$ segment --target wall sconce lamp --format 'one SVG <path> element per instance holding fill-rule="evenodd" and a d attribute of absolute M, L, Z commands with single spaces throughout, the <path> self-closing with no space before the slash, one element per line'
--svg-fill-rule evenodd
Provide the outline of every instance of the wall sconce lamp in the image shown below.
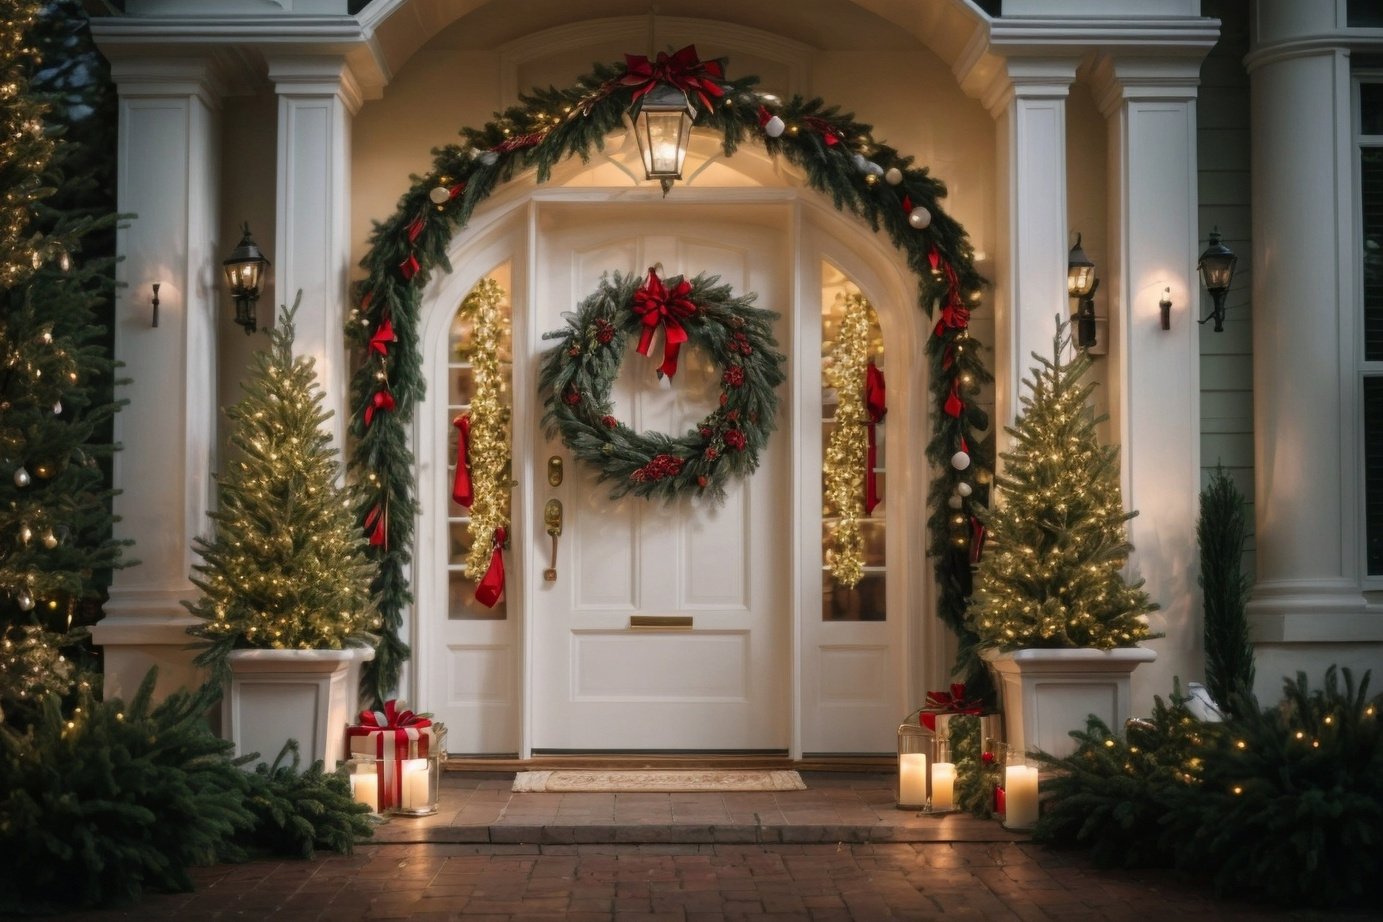
<path fill-rule="evenodd" d="M 152 282 L 152 318 L 151 327 L 156 328 L 159 326 L 159 309 L 160 303 L 159 298 L 160 282 Z"/>
<path fill-rule="evenodd" d="M 1215 321 L 1213 329 L 1216 332 L 1222 332 L 1225 313 L 1225 300 L 1231 284 L 1238 257 L 1227 247 L 1222 244 L 1218 228 L 1210 231 L 1207 248 L 1200 256 L 1198 267 L 1203 283 L 1213 300 L 1213 307 L 1210 315 L 1198 321 L 1202 325 L 1211 319 Z"/>
<path fill-rule="evenodd" d="M 1078 299 L 1074 343 L 1077 347 L 1087 349 L 1096 345 L 1096 328 L 1093 296 L 1100 282 L 1095 276 L 1095 265 L 1086 255 L 1081 246 L 1082 235 L 1078 233 L 1076 242 L 1068 255 L 1068 296 Z"/>
<path fill-rule="evenodd" d="M 635 123 L 635 132 L 647 179 L 658 179 L 665 197 L 674 181 L 681 178 L 692 126 L 692 115 L 686 95 L 676 87 L 666 84 L 659 84 L 643 98 Z"/>
<path fill-rule="evenodd" d="M 247 335 L 254 333 L 257 328 L 255 307 L 263 274 L 269 263 L 252 239 L 247 222 L 242 225 L 244 233 L 239 244 L 229 257 L 223 261 L 223 270 L 235 304 L 235 323 L 244 327 Z"/>
<path fill-rule="evenodd" d="M 1162 297 L 1159 301 L 1159 305 L 1161 320 L 1161 329 L 1165 331 L 1170 330 L 1170 313 L 1172 306 L 1172 302 L 1170 298 L 1170 288 L 1166 286 Z"/>

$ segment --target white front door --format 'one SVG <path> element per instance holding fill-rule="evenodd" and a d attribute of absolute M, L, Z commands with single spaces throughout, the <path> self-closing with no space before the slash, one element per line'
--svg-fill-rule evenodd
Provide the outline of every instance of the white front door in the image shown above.
<path fill-rule="evenodd" d="M 558 439 L 547 440 L 541 431 L 542 405 L 531 405 L 519 424 L 532 426 L 534 483 L 530 519 L 518 532 L 529 536 L 524 584 L 532 600 L 529 623 L 531 748 L 536 752 L 574 750 L 787 750 L 790 740 L 791 582 L 791 400 L 784 384 L 778 424 L 754 476 L 732 483 L 720 508 L 690 497 L 671 503 L 627 496 L 617 501 Z M 660 262 L 664 276 L 717 274 L 739 295 L 758 293 L 757 306 L 779 311 L 778 339 L 787 353 L 792 320 L 787 229 L 779 213 L 722 207 L 711 212 L 658 209 L 656 218 L 636 206 L 582 207 L 547 205 L 536 223 L 535 318 L 524 359 L 535 369 L 545 347 L 541 332 L 562 328 L 562 316 L 595 290 L 604 272 L 640 273 Z M 636 429 L 681 434 L 703 416 L 718 393 L 719 369 L 697 350 L 685 348 L 672 386 L 657 379 L 658 349 L 647 359 L 629 345 L 613 394 L 616 416 Z M 543 579 L 551 548 L 541 517 L 549 499 L 559 499 L 565 511 L 554 582 Z M 689 626 L 652 628 L 634 625 L 635 616 L 690 619 Z M 560 486 L 549 486 L 545 477 L 551 457 L 561 458 L 565 476 Z"/>

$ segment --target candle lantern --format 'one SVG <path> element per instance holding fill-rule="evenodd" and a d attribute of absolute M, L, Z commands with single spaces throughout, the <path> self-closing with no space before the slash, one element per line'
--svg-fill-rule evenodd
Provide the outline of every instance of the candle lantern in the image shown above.
<path fill-rule="evenodd" d="M 929 772 L 928 801 L 931 812 L 936 813 L 950 812 L 955 810 L 954 788 L 956 777 L 956 769 L 951 757 L 950 740 L 944 725 L 939 725 L 938 732 L 933 741 Z"/>
<path fill-rule="evenodd" d="M 1008 749 L 1004 776 L 1005 806 L 1003 827 L 1014 830 L 1030 830 L 1036 825 L 1038 814 L 1038 768 L 1023 752 L 1013 749 Z"/>
<path fill-rule="evenodd" d="M 348 760 L 344 763 L 353 799 L 368 806 L 372 814 L 380 814 L 379 781 L 380 774 L 377 760 L 369 757 L 356 757 Z"/>
<path fill-rule="evenodd" d="M 438 791 L 444 757 L 441 751 L 435 751 L 425 757 L 404 760 L 397 764 L 400 775 L 400 799 L 390 811 L 396 814 L 414 816 L 430 815 L 437 813 Z"/>
<path fill-rule="evenodd" d="M 897 808 L 904 810 L 921 810 L 927 806 L 927 772 L 928 754 L 932 745 L 932 734 L 915 722 L 906 721 L 898 727 L 898 742 L 897 746 L 898 762 Z"/>

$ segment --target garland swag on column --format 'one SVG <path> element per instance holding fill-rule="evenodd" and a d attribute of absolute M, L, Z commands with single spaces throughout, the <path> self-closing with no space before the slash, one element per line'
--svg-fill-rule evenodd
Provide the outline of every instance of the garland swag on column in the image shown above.
<path fill-rule="evenodd" d="M 872 138 L 871 128 L 819 99 L 794 98 L 784 104 L 758 92 L 756 78 L 725 79 L 719 62 L 701 62 L 692 46 L 670 56 L 627 56 L 624 65 L 599 65 L 568 89 L 536 89 L 482 127 L 462 129 L 463 142 L 437 149 L 432 169 L 412 182 L 392 216 L 374 228 L 347 334 L 366 354 L 352 382 L 353 467 L 366 490 L 359 513 L 380 571 L 373 588 L 380 594 L 384 635 L 366 675 L 366 690 L 380 701 L 393 689 L 409 650 L 398 636 L 403 610 L 412 600 L 405 572 L 411 560 L 417 503 L 408 428 L 424 387 L 418 343 L 420 293 L 436 267 L 449 272 L 444 249 L 496 186 L 531 168 L 541 184 L 556 164 L 574 155 L 585 159 L 622 125 L 651 87 L 662 82 L 687 92 L 698 132 L 716 132 L 728 156 L 749 139 L 804 171 L 808 186 L 829 195 L 835 207 L 886 233 L 918 277 L 918 306 L 938 320 L 927 343 L 934 413 L 927 456 L 937 474 L 931 483 L 929 529 L 938 582 L 940 618 L 960 636 L 963 652 L 973 645 L 964 622 L 972 559 L 983 537 L 973 507 L 986 499 L 993 449 L 977 435 L 988 428 L 988 417 L 971 399 L 991 377 L 968 330 L 969 312 L 979 301 L 984 282 L 973 265 L 973 249 L 962 227 L 939 208 L 945 186 L 894 148 Z M 968 688 L 986 683 L 985 673 L 968 668 L 964 677 Z"/>

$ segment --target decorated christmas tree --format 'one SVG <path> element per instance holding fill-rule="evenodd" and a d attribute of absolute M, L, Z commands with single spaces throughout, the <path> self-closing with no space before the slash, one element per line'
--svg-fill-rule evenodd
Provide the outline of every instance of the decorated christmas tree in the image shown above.
<path fill-rule="evenodd" d="M 27 707 L 51 692 L 65 696 L 81 678 L 77 667 L 90 657 L 81 628 L 96 621 L 110 569 L 120 565 L 121 545 L 111 538 L 110 492 L 101 463 L 110 456 L 109 425 L 117 406 L 111 397 L 114 364 L 102 346 L 101 311 L 108 311 L 112 286 L 111 262 L 89 245 L 91 236 L 107 235 L 114 219 L 88 175 L 71 182 L 64 176 L 83 172 L 81 160 L 92 152 L 57 138 L 73 117 L 83 93 L 74 88 L 57 113 L 50 113 L 39 84 L 40 58 L 36 45 L 37 2 L 7 2 L 0 23 L 0 619 L 0 708 L 11 722 L 28 722 Z"/>
<path fill-rule="evenodd" d="M 295 306 L 282 312 L 270 334 L 270 348 L 255 354 L 241 401 L 226 411 L 234 427 L 230 440 L 235 454 L 219 478 L 219 509 L 211 514 L 215 528 L 213 538 L 195 542 L 203 558 L 193 579 L 203 596 L 187 607 L 203 621 L 188 630 L 203 641 L 196 663 L 220 668 L 235 648 L 338 649 L 372 642 L 366 631 L 377 626 L 376 604 L 368 589 L 375 569 L 365 556 L 365 538 L 358 529 L 346 491 L 337 485 L 340 469 L 337 454 L 321 424 L 331 415 L 323 409 L 313 359 L 293 356 Z"/>
<path fill-rule="evenodd" d="M 1007 428 L 1011 449 L 1003 455 L 1003 475 L 997 479 L 999 503 L 988 515 L 989 543 L 979 566 L 968 616 L 983 646 L 1008 650 L 1023 648 L 1129 647 L 1150 636 L 1145 614 L 1155 609 L 1138 581 L 1130 583 L 1122 573 L 1132 548 L 1125 535 L 1125 523 L 1136 514 L 1124 510 L 1120 489 L 1117 447 L 1100 445 L 1090 399 L 1093 384 L 1083 382 L 1091 360 L 1080 351 L 1068 363 L 1062 359 L 1070 347 L 1067 325 L 1059 318 L 1051 359 L 1033 354 L 1039 363 L 1021 399 L 1022 410 L 1013 428 Z"/>

